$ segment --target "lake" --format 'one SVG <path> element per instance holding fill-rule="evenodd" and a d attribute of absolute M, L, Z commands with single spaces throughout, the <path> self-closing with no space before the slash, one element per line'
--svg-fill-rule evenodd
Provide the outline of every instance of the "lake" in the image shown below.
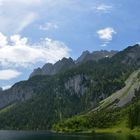
<path fill-rule="evenodd" d="M 36 132 L 20 131 L 0 131 L 0 140 L 140 140 L 140 137 L 137 136 L 137 137 L 126 135 L 118 134 L 91 134 L 93 135 L 85 134 L 54 134 L 46 132 Z"/>

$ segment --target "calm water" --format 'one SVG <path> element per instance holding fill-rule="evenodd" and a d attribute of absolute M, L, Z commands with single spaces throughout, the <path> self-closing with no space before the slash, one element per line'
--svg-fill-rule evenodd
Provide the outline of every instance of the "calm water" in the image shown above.
<path fill-rule="evenodd" d="M 99 134 L 93 135 L 81 135 L 79 134 L 75 135 L 77 134 L 70 135 L 64 134 L 66 135 L 58 134 L 53 134 L 45 132 L 27 132 L 19 131 L 21 132 L 13 131 L 0 131 L 0 140 L 140 140 L 140 137 L 136 137 L 123 135 L 122 134 L 112 135 L 114 134 L 106 135 Z"/>

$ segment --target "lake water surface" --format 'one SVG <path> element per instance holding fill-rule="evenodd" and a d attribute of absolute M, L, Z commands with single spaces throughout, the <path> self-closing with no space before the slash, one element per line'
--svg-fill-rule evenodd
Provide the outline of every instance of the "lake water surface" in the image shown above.
<path fill-rule="evenodd" d="M 90 133 L 90 135 L 86 134 L 54 134 L 46 132 L 33 132 L 17 131 L 0 131 L 0 140 L 140 140 L 140 136 L 135 137 L 133 136 L 118 134 L 95 134 L 91 135 Z"/>

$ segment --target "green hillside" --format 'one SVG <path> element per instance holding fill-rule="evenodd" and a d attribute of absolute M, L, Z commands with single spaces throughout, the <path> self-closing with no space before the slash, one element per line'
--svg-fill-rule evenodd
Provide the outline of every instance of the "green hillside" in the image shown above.
<path fill-rule="evenodd" d="M 140 132 L 140 101 L 137 101 L 136 103 L 129 105 L 126 106 L 122 108 L 111 110 L 104 110 L 97 112 L 92 112 L 81 115 L 75 116 L 69 119 L 67 119 L 58 123 L 53 126 L 53 129 L 58 132 L 103 132 L 109 132 L 107 133 L 116 132 L 120 133 L 122 132 L 127 133 L 127 132 L 131 133 L 132 132 L 136 132 L 134 133 Z"/>
<path fill-rule="evenodd" d="M 140 70 L 136 70 L 138 71 L 133 72 L 126 81 L 125 83 L 126 83 L 125 87 L 124 87 L 99 103 L 99 106 L 90 111 L 59 122 L 53 126 L 53 129 L 60 132 L 76 132 L 81 131 L 94 132 L 126 132 L 131 131 L 133 132 L 140 131 L 140 81 Z M 131 101 L 127 100 L 127 102 L 120 107 L 114 106 L 114 104 L 117 104 L 126 97 L 128 98 L 132 97 Z M 130 92 L 132 94 L 127 94 Z M 130 95 L 133 94 L 133 96 Z"/>
<path fill-rule="evenodd" d="M 121 52 L 110 58 L 105 58 L 98 61 L 89 61 L 81 63 L 72 68 L 58 73 L 54 75 L 48 76 L 42 75 L 35 76 L 26 81 L 21 82 L 16 84 L 10 89 L 2 94 L 6 98 L 8 94 L 9 102 L 1 109 L 0 114 L 0 129 L 29 130 L 46 130 L 54 128 L 59 131 L 63 130 L 66 131 L 72 130 L 77 131 L 91 129 L 96 128 L 106 128 L 111 127 L 127 120 L 128 112 L 135 112 L 135 109 L 133 109 L 133 105 L 131 105 L 126 108 L 114 108 L 109 110 L 103 109 L 108 107 L 112 103 L 108 100 L 119 90 L 126 89 L 121 98 L 127 95 L 126 91 L 131 89 L 135 89 L 131 83 L 136 83 L 135 78 L 138 76 L 139 70 L 138 71 L 140 56 L 136 54 L 140 52 L 140 47 L 136 45 L 128 48 Z M 17 93 L 16 98 L 12 96 L 12 98 L 15 98 L 14 102 L 10 102 L 9 94 L 11 91 L 13 96 L 15 91 Z M 21 100 L 16 100 L 17 98 L 21 93 Z M 95 111 L 93 110 L 99 106 L 101 109 Z M 30 98 L 28 99 L 24 98 L 30 94 Z M 138 123 L 134 123 L 133 127 L 137 126 Z M 125 81 L 129 78 L 129 82 Z M 130 123 L 131 121 L 131 113 L 130 116 Z M 137 90 L 137 96 L 139 93 Z M 79 116 L 78 114 L 84 114 Z M 132 111 L 130 110 L 132 107 Z M 139 101 L 138 106 L 139 108 Z"/>

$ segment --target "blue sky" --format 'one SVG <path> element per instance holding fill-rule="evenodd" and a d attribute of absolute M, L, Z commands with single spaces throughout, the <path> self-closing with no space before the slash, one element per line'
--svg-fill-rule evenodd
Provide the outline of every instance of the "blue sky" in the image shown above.
<path fill-rule="evenodd" d="M 12 4 L 10 0 L 0 0 L 0 69 L 0 87 L 7 88 L 14 84 L 16 82 L 27 79 L 32 70 L 48 62 L 54 63 L 58 60 L 64 57 L 71 57 L 75 59 L 85 50 L 93 51 L 96 50 L 121 50 L 130 45 L 132 45 L 140 42 L 139 36 L 140 30 L 140 19 L 139 15 L 140 11 L 140 1 L 138 0 L 69 0 L 12 0 Z"/>

